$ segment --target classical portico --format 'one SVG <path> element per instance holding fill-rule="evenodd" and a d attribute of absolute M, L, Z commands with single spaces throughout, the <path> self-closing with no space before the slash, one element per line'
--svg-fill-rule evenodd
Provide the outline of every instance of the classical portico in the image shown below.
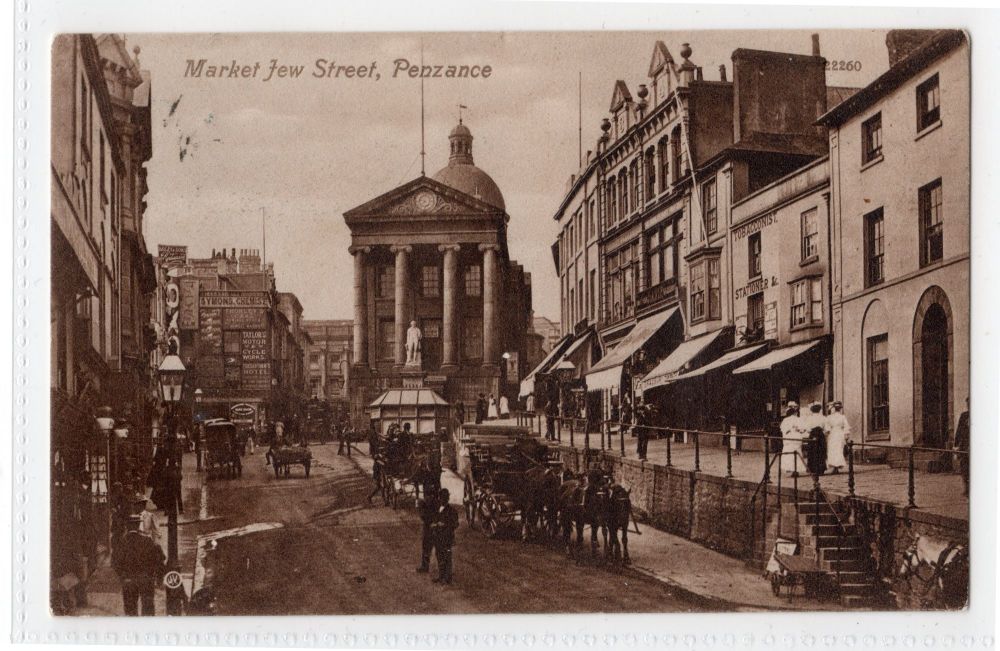
<path fill-rule="evenodd" d="M 503 198 L 494 181 L 472 163 L 471 134 L 461 123 L 452 133 L 449 165 L 432 177 L 421 176 L 345 213 L 345 220 L 351 232 L 353 264 L 354 346 L 355 378 L 374 390 L 422 383 L 437 388 L 447 400 L 471 403 L 479 392 L 498 394 L 504 390 L 508 370 L 501 362 L 508 358 L 524 360 L 524 335 L 530 316 L 530 282 L 520 265 L 509 259 L 506 238 L 507 221 Z M 407 333 L 414 321 L 421 332 L 421 364 L 407 363 Z"/>

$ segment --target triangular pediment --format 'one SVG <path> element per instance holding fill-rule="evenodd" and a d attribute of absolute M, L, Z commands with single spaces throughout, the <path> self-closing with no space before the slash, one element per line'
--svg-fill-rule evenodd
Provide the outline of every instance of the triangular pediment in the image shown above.
<path fill-rule="evenodd" d="M 624 81 L 622 80 L 617 80 L 615 84 L 614 90 L 610 106 L 610 111 L 615 114 L 624 104 L 632 102 L 632 97 Z"/>
<path fill-rule="evenodd" d="M 345 218 L 349 220 L 362 218 L 392 218 L 397 217 L 408 218 L 432 216 L 442 218 L 450 216 L 473 216 L 494 217 L 503 215 L 503 211 L 478 199 L 433 179 L 428 177 L 419 177 L 344 213 Z"/>
<path fill-rule="evenodd" d="M 648 76 L 654 78 L 663 72 L 668 65 L 674 63 L 672 56 L 663 41 L 658 41 L 655 43 L 649 67 Z"/>

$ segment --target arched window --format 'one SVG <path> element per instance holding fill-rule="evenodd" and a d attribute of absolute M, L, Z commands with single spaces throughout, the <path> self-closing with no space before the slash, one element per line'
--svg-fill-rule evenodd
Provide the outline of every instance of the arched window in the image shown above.
<path fill-rule="evenodd" d="M 671 145 L 673 176 L 673 181 L 676 182 L 683 175 L 684 169 L 684 158 L 683 149 L 681 141 L 681 128 L 678 124 L 674 129 L 671 135 Z"/>
<path fill-rule="evenodd" d="M 632 209 L 637 211 L 641 208 L 643 201 L 641 163 L 641 159 L 638 158 L 631 163 L 631 190 L 632 194 L 631 199 Z"/>
<path fill-rule="evenodd" d="M 669 157 L 668 140 L 665 136 L 659 140 L 657 149 L 659 157 L 660 192 L 665 192 L 670 182 L 669 169 Z"/>
<path fill-rule="evenodd" d="M 623 168 L 620 172 L 618 178 L 619 211 L 622 219 L 623 219 L 627 216 L 629 211 L 627 170 Z"/>
<path fill-rule="evenodd" d="M 617 219 L 617 215 L 616 182 L 614 178 L 613 178 L 607 182 L 606 199 L 606 211 L 608 216 L 609 226 L 614 224 Z"/>
<path fill-rule="evenodd" d="M 647 202 L 655 196 L 655 191 L 656 170 L 654 149 L 651 147 L 645 151 L 644 160 L 644 197 Z"/>

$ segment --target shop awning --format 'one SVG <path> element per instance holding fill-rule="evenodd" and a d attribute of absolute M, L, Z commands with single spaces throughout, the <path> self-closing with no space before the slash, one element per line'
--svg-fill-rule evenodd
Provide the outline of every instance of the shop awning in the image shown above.
<path fill-rule="evenodd" d="M 519 398 L 523 398 L 534 393 L 535 377 L 537 373 L 544 373 L 573 341 L 572 335 L 566 335 L 561 339 L 543 359 L 520 383 Z"/>
<path fill-rule="evenodd" d="M 634 326 L 632 330 L 593 367 L 586 377 L 587 390 L 597 390 L 611 388 L 620 384 L 623 364 L 664 326 L 678 312 L 678 308 L 674 307 L 641 320 Z"/>
<path fill-rule="evenodd" d="M 745 358 L 763 349 L 765 345 L 762 344 L 736 350 L 731 350 L 712 362 L 689 372 L 681 375 L 676 378 L 678 381 L 701 376 L 711 371 L 723 368 L 729 365 L 736 363 Z"/>
<path fill-rule="evenodd" d="M 447 402 L 433 390 L 429 389 L 389 389 L 370 404 L 369 408 L 380 407 L 403 406 L 449 406 Z"/>
<path fill-rule="evenodd" d="M 770 370 L 776 366 L 789 361 L 796 357 L 805 353 L 817 347 L 821 342 L 817 340 L 812 341 L 776 349 L 749 363 L 734 369 L 733 374 L 739 374 Z"/>
<path fill-rule="evenodd" d="M 678 376 L 693 359 L 724 334 L 722 329 L 714 332 L 699 336 L 683 342 L 640 381 L 638 388 L 643 391 L 666 384 Z"/>

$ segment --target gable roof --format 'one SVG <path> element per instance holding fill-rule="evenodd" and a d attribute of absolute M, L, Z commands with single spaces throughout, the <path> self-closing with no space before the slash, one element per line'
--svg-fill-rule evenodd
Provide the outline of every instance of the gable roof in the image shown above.
<path fill-rule="evenodd" d="M 965 34 L 959 30 L 940 30 L 939 32 L 868 85 L 839 104 L 820 117 L 815 124 L 829 126 L 837 126 L 871 106 L 927 67 L 935 60 L 955 49 L 965 42 Z"/>
<path fill-rule="evenodd" d="M 616 112 L 623 104 L 632 102 L 632 97 L 624 81 L 622 80 L 617 80 L 614 89 L 609 111 Z"/>
<path fill-rule="evenodd" d="M 662 71 L 668 64 L 674 64 L 672 56 L 663 41 L 657 40 L 654 45 L 654 49 L 652 54 L 648 72 L 648 76 L 652 78 Z"/>
<path fill-rule="evenodd" d="M 427 176 L 420 176 L 345 212 L 344 217 L 348 224 L 368 216 L 392 214 L 405 215 L 415 215 L 422 214 L 433 215 L 439 218 L 448 213 L 462 215 L 505 216 L 503 210 L 443 183 Z M 440 200 L 430 207 L 421 207 L 414 199 L 421 189 L 428 190 Z"/>

